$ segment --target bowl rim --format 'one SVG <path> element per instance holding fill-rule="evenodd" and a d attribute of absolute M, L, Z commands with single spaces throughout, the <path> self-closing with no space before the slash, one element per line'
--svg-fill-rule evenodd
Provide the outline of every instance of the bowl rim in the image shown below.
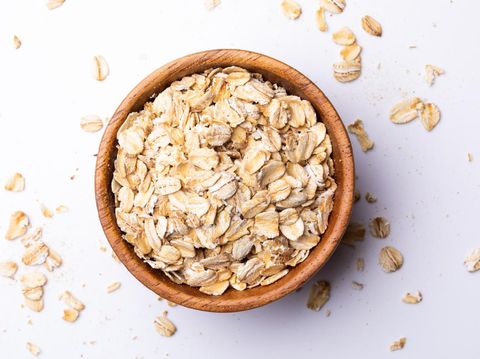
<path fill-rule="evenodd" d="M 219 49 L 196 52 L 171 61 L 152 72 L 137 84 L 121 102 L 104 131 L 98 150 L 95 171 L 95 195 L 98 214 L 105 235 L 115 254 L 130 273 L 145 286 L 163 298 L 189 308 L 213 312 L 234 312 L 256 308 L 277 300 L 300 287 L 318 271 L 329 259 L 339 244 L 349 222 L 353 203 L 355 171 L 351 144 L 345 128 L 336 110 L 326 96 L 310 79 L 294 68 L 269 56 L 247 50 L 231 49 Z M 110 186 L 113 170 L 113 158 L 116 153 L 116 133 L 128 114 L 141 102 L 145 103 L 155 94 L 169 86 L 173 79 L 179 79 L 188 74 L 198 73 L 202 71 L 188 72 L 191 67 L 210 68 L 220 64 L 243 67 L 262 74 L 265 78 L 276 77 L 282 86 L 295 88 L 293 93 L 287 88 L 288 94 L 297 94 L 303 99 L 307 97 L 326 126 L 332 142 L 336 176 L 340 173 L 342 177 L 342 187 L 338 186 L 334 201 L 334 208 L 330 216 L 328 227 L 319 244 L 311 250 L 306 260 L 290 270 L 286 276 L 271 285 L 247 289 L 231 298 L 208 296 L 189 286 L 176 284 L 158 270 L 153 270 L 135 254 L 132 247 L 122 237 L 115 218 Z M 158 86 L 158 92 L 151 92 L 153 86 Z M 300 96 L 299 91 L 309 95 Z M 269 288 L 263 291 L 255 288 Z M 165 78 L 170 78 L 170 82 L 166 83 Z M 163 83 L 158 81 L 163 78 Z"/>

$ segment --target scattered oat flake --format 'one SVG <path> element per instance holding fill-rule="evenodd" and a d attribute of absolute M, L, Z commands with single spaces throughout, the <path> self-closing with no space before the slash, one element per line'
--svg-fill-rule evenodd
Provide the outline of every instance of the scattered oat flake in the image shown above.
<path fill-rule="evenodd" d="M 353 81 L 359 78 L 361 74 L 361 63 L 354 61 L 344 61 L 346 62 L 341 62 L 333 64 L 333 74 L 335 79 L 340 82 L 344 83 Z"/>
<path fill-rule="evenodd" d="M 371 35 L 379 37 L 382 35 L 382 28 L 381 24 L 370 16 L 369 17 L 368 15 L 363 17 L 361 21 L 362 27 L 364 31 Z"/>
<path fill-rule="evenodd" d="M 362 47 L 356 44 L 352 44 L 352 45 L 345 46 L 341 49 L 340 54 L 344 61 L 353 61 L 358 58 L 362 50 Z"/>
<path fill-rule="evenodd" d="M 59 297 L 65 304 L 72 308 L 78 310 L 76 311 L 81 311 L 85 309 L 85 305 L 76 298 L 73 295 L 70 291 L 64 291 Z"/>
<path fill-rule="evenodd" d="M 363 290 L 364 286 L 365 285 L 356 281 L 352 281 L 352 288 L 356 290 Z"/>
<path fill-rule="evenodd" d="M 316 10 L 315 18 L 318 29 L 322 32 L 326 32 L 328 30 L 328 26 L 325 19 L 325 9 L 322 7 L 321 7 Z"/>
<path fill-rule="evenodd" d="M 369 192 L 366 192 L 365 199 L 368 203 L 375 203 L 377 200 L 376 196 Z"/>
<path fill-rule="evenodd" d="M 14 35 L 13 38 L 13 42 L 15 49 L 19 49 L 21 47 L 22 43 L 20 39 L 19 39 L 17 35 Z"/>
<path fill-rule="evenodd" d="M 445 73 L 445 71 L 441 68 L 430 64 L 426 64 L 428 65 L 425 65 L 425 79 L 428 85 L 431 86 L 434 84 L 436 78 Z"/>
<path fill-rule="evenodd" d="M 345 46 L 354 44 L 356 40 L 356 38 L 352 31 L 348 28 L 347 27 L 343 27 L 332 34 L 332 38 L 335 43 L 339 45 L 343 45 Z"/>
<path fill-rule="evenodd" d="M 60 205 L 55 208 L 55 212 L 59 214 L 61 213 L 65 213 L 68 212 L 68 207 L 64 205 Z"/>
<path fill-rule="evenodd" d="M 418 111 L 423 109 L 423 103 L 420 98 L 414 97 L 403 101 L 395 105 L 390 111 L 390 119 L 393 123 L 398 124 L 402 124 L 410 122 L 418 117 Z"/>
<path fill-rule="evenodd" d="M 20 281 L 23 286 L 27 288 L 34 288 L 43 286 L 47 283 L 47 279 L 45 275 L 43 273 L 39 272 L 27 272 L 20 277 Z"/>
<path fill-rule="evenodd" d="M 35 312 L 41 312 L 44 308 L 44 304 L 43 299 L 33 300 L 26 297 L 24 299 L 24 303 L 26 307 Z"/>
<path fill-rule="evenodd" d="M 208 11 L 212 10 L 221 4 L 221 0 L 205 0 L 204 3 L 205 6 Z"/>
<path fill-rule="evenodd" d="M 354 222 L 350 222 L 342 239 L 342 243 L 350 246 L 354 247 L 355 243 L 355 242 L 364 240 L 366 232 L 365 228 L 362 223 Z"/>
<path fill-rule="evenodd" d="M 49 254 L 49 249 L 47 245 L 40 241 L 38 241 L 27 247 L 22 257 L 22 262 L 26 265 L 33 266 L 43 264 L 46 260 Z"/>
<path fill-rule="evenodd" d="M 379 257 L 379 263 L 385 272 L 394 272 L 401 268 L 403 264 L 403 257 L 400 251 L 395 248 L 390 246 L 386 246 L 380 250 Z"/>
<path fill-rule="evenodd" d="M 330 297 L 330 284 L 326 281 L 318 281 L 313 284 L 310 290 L 307 301 L 307 308 L 316 311 L 320 311 L 321 308 L 326 304 Z"/>
<path fill-rule="evenodd" d="M 99 55 L 93 57 L 92 69 L 93 77 L 98 81 L 102 81 L 106 79 L 108 77 L 109 73 L 109 68 L 108 64 L 103 56 Z"/>
<path fill-rule="evenodd" d="M 47 7 L 50 11 L 51 10 L 55 9 L 61 6 L 66 1 L 64 0 L 48 0 L 46 1 L 47 5 Z"/>
<path fill-rule="evenodd" d="M 18 173 L 14 173 L 7 181 L 4 187 L 5 190 L 15 192 L 20 192 L 24 190 L 25 186 L 25 180 L 22 174 Z"/>
<path fill-rule="evenodd" d="M 464 263 L 467 268 L 468 272 L 475 272 L 479 270 L 480 270 L 480 248 L 476 248 L 478 249 L 475 249 L 465 258 Z"/>
<path fill-rule="evenodd" d="M 13 278 L 16 272 L 17 272 L 18 266 L 15 262 L 11 261 L 2 261 L 4 262 L 0 262 L 0 275 L 4 277 Z"/>
<path fill-rule="evenodd" d="M 410 304 L 417 304 L 421 302 L 423 298 L 423 297 L 420 291 L 417 291 L 412 293 L 408 292 L 402 297 L 402 301 L 405 303 Z"/>
<path fill-rule="evenodd" d="M 30 342 L 27 342 L 26 345 L 27 350 L 32 354 L 32 355 L 37 356 L 40 354 L 41 350 L 38 346 Z"/>
<path fill-rule="evenodd" d="M 390 223 L 383 217 L 376 217 L 371 220 L 369 225 L 370 227 L 370 233 L 376 238 L 386 238 L 390 233 Z"/>
<path fill-rule="evenodd" d="M 473 154 L 471 153 L 467 153 L 467 158 L 469 162 L 472 162 L 473 160 Z"/>
<path fill-rule="evenodd" d="M 390 351 L 394 351 L 399 350 L 404 348 L 406 342 L 406 338 L 404 337 L 403 337 L 398 340 L 395 341 L 390 344 Z"/>
<path fill-rule="evenodd" d="M 176 326 L 167 318 L 168 311 L 164 311 L 162 316 L 159 316 L 155 318 L 154 323 L 155 329 L 163 336 L 169 337 L 175 334 L 176 330 Z"/>
<path fill-rule="evenodd" d="M 292 0 L 283 0 L 281 4 L 281 8 L 284 15 L 288 18 L 292 20 L 299 18 L 302 12 L 301 6 L 296 2 Z"/>
<path fill-rule="evenodd" d="M 363 152 L 366 152 L 374 147 L 374 143 L 369 137 L 364 128 L 362 120 L 358 119 L 352 124 L 348 125 L 348 128 L 349 132 L 355 135 L 358 141 Z"/>
<path fill-rule="evenodd" d="M 22 211 L 15 211 L 10 217 L 9 225 L 7 231 L 5 235 L 5 239 L 12 240 L 17 238 L 25 234 L 30 224 L 28 216 Z"/>
<path fill-rule="evenodd" d="M 68 322 L 74 322 L 78 319 L 80 312 L 73 308 L 66 308 L 65 310 L 64 308 L 62 319 Z"/>
<path fill-rule="evenodd" d="M 431 103 L 426 103 L 421 113 L 421 121 L 424 127 L 427 131 L 431 131 L 438 123 L 440 120 L 440 112 L 438 108 L 435 104 Z"/>
<path fill-rule="evenodd" d="M 119 282 L 114 282 L 110 284 L 107 287 L 107 293 L 111 293 L 117 290 L 121 287 L 121 283 Z"/>
<path fill-rule="evenodd" d="M 103 122 L 101 118 L 99 116 L 95 115 L 89 115 L 82 117 L 80 120 L 80 126 L 84 131 L 92 133 L 97 132 L 103 128 Z"/>
<path fill-rule="evenodd" d="M 365 263 L 364 258 L 358 258 L 356 262 L 356 268 L 358 272 L 362 272 L 364 271 Z"/>
<path fill-rule="evenodd" d="M 40 204 L 42 215 L 47 218 L 52 218 L 54 215 L 53 211 L 44 205 L 45 204 Z"/>
<path fill-rule="evenodd" d="M 320 6 L 330 13 L 337 14 L 342 13 L 346 5 L 346 4 L 345 0 L 320 0 Z"/>

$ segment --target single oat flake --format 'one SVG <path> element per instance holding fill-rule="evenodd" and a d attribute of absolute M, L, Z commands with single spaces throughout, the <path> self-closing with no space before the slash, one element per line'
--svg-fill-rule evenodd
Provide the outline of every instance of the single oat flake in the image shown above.
<path fill-rule="evenodd" d="M 221 0 L 205 0 L 204 3 L 206 9 L 210 11 L 212 10 L 221 4 Z"/>
<path fill-rule="evenodd" d="M 25 188 L 25 179 L 21 173 L 14 173 L 7 181 L 4 187 L 5 190 L 15 192 L 20 192 L 24 190 Z"/>
<path fill-rule="evenodd" d="M 107 287 L 107 293 L 111 293 L 117 290 L 121 287 L 121 283 L 119 282 L 114 282 L 110 284 Z"/>
<path fill-rule="evenodd" d="M 322 7 L 321 7 L 316 10 L 315 17 L 317 27 L 321 32 L 325 32 L 328 30 L 328 26 L 326 22 L 325 15 L 325 9 Z"/>
<path fill-rule="evenodd" d="M 46 218 L 52 218 L 54 215 L 53 211 L 49 208 L 47 207 L 42 203 L 41 202 L 40 207 L 42 215 Z"/>
<path fill-rule="evenodd" d="M 330 284 L 326 281 L 318 281 L 314 283 L 310 289 L 307 302 L 307 308 L 308 308 L 314 311 L 319 311 L 326 304 L 330 297 Z"/>
<path fill-rule="evenodd" d="M 379 37 L 382 36 L 382 27 L 380 23 L 376 20 L 370 16 L 367 15 L 362 18 L 361 23 L 362 27 L 364 31 L 371 35 Z"/>
<path fill-rule="evenodd" d="M 435 104 L 431 103 L 426 103 L 421 113 L 421 121 L 424 127 L 427 131 L 431 131 L 438 123 L 440 120 L 440 112 L 438 108 Z"/>
<path fill-rule="evenodd" d="M 87 115 L 89 116 L 85 116 L 80 119 L 80 127 L 86 132 L 91 132 L 89 133 L 97 132 L 103 128 L 103 122 L 101 118 L 99 116 L 95 115 Z"/>
<path fill-rule="evenodd" d="M 32 355 L 37 356 L 41 353 L 41 349 L 36 345 L 30 342 L 27 342 L 26 345 L 27 350 L 32 354 Z"/>
<path fill-rule="evenodd" d="M 325 124 L 321 122 L 310 102 L 289 94 L 283 87 L 264 80 L 261 75 L 236 66 L 212 69 L 185 77 L 173 83 L 145 105 L 141 111 L 129 114 L 117 133 L 118 144 L 111 187 L 115 197 L 115 215 L 124 240 L 131 244 L 136 255 L 153 268 L 162 272 L 175 283 L 189 285 L 208 295 L 219 296 L 229 290 L 242 290 L 271 284 L 288 275 L 289 270 L 303 262 L 325 233 L 334 204 L 336 188 L 332 143 Z"/>
<path fill-rule="evenodd" d="M 65 304 L 74 309 L 80 312 L 81 311 L 85 309 L 85 305 L 75 297 L 73 295 L 70 291 L 64 291 L 59 297 L 59 299 L 63 301 Z"/>
<path fill-rule="evenodd" d="M 480 270 L 480 248 L 476 248 L 478 249 L 475 249 L 465 258 L 464 263 L 467 268 L 468 272 L 475 272 L 479 270 Z"/>
<path fill-rule="evenodd" d="M 374 147 L 374 143 L 369 137 L 365 130 L 363 125 L 363 121 L 359 119 L 358 119 L 352 124 L 348 125 L 348 128 L 349 132 L 355 135 L 358 141 L 363 152 L 366 152 Z"/>
<path fill-rule="evenodd" d="M 14 35 L 13 38 L 13 42 L 15 49 L 19 49 L 21 47 L 22 43 L 18 36 L 16 35 Z"/>
<path fill-rule="evenodd" d="M 2 261 L 4 262 L 0 262 L 0 275 L 4 277 L 11 278 L 13 278 L 16 272 L 17 272 L 18 266 L 15 262 L 11 261 Z"/>
<path fill-rule="evenodd" d="M 356 40 L 356 38 L 352 31 L 348 28 L 344 27 L 339 30 L 333 33 L 332 38 L 335 43 L 339 45 L 343 45 L 345 46 L 354 44 Z"/>
<path fill-rule="evenodd" d="M 419 114 L 419 110 L 423 110 L 423 103 L 421 99 L 417 97 L 413 97 L 413 98 L 403 101 L 399 103 L 392 108 L 390 112 L 390 120 L 394 123 L 398 124 L 402 124 L 407 123 L 417 118 Z"/>
<path fill-rule="evenodd" d="M 381 249 L 379 255 L 379 263 L 385 272 L 394 272 L 401 268 L 403 264 L 403 257 L 401 253 L 395 247 L 388 246 Z"/>
<path fill-rule="evenodd" d="M 74 322 L 78 319 L 79 315 L 79 311 L 73 308 L 66 308 L 65 310 L 64 308 L 62 319 L 68 322 Z"/>
<path fill-rule="evenodd" d="M 64 0 L 47 0 L 46 3 L 48 9 L 51 10 L 55 9 L 61 6 L 66 1 Z"/>
<path fill-rule="evenodd" d="M 327 11 L 334 14 L 338 14 L 342 13 L 345 8 L 346 4 L 346 0 L 320 0 L 320 6 L 326 10 Z"/>
<path fill-rule="evenodd" d="M 425 79 L 428 85 L 431 86 L 433 85 L 437 77 L 444 74 L 446 72 L 441 68 L 430 64 L 426 64 L 428 65 L 425 65 Z"/>
<path fill-rule="evenodd" d="M 390 223 L 383 217 L 376 217 L 371 220 L 369 225 L 370 229 L 370 233 L 376 238 L 386 238 L 390 233 Z"/>
<path fill-rule="evenodd" d="M 360 57 L 359 56 L 362 50 L 362 47 L 356 44 L 352 44 L 344 47 L 341 49 L 340 54 L 343 60 L 348 62 L 349 61 L 353 61 Z"/>
<path fill-rule="evenodd" d="M 421 302 L 423 298 L 423 297 L 420 291 L 417 291 L 412 293 L 408 292 L 402 297 L 402 301 L 405 303 L 410 304 L 417 304 Z"/>
<path fill-rule="evenodd" d="M 366 192 L 365 196 L 365 200 L 369 203 L 373 203 L 377 202 L 377 200 L 376 196 L 369 192 Z"/>
<path fill-rule="evenodd" d="M 281 4 L 281 8 L 284 15 L 288 18 L 292 20 L 294 20 L 301 16 L 302 10 L 299 4 L 296 2 L 292 0 L 283 0 Z"/>
<path fill-rule="evenodd" d="M 154 323 L 155 329 L 163 336 L 169 337 L 175 334 L 176 330 L 177 330 L 175 325 L 167 317 L 168 312 L 164 311 L 162 316 L 159 316 L 155 318 Z"/>
<path fill-rule="evenodd" d="M 403 337 L 398 340 L 395 341 L 390 344 L 390 351 L 395 351 L 403 349 L 406 343 L 406 339 L 407 338 Z"/>
<path fill-rule="evenodd" d="M 7 231 L 5 235 L 5 239 L 12 240 L 17 238 L 25 234 L 30 224 L 28 216 L 22 211 L 15 211 L 10 217 L 9 225 Z"/>
<path fill-rule="evenodd" d="M 109 73 L 109 68 L 108 64 L 103 56 L 99 55 L 93 57 L 92 70 L 93 77 L 98 81 L 102 81 L 106 79 L 108 77 Z"/>
<path fill-rule="evenodd" d="M 353 81 L 359 78 L 361 74 L 361 63 L 353 61 L 344 61 L 346 62 L 341 62 L 333 64 L 333 74 L 335 79 L 340 82 L 344 83 Z"/>
<path fill-rule="evenodd" d="M 364 286 L 365 285 L 356 281 L 352 281 L 352 288 L 356 290 L 363 290 Z"/>

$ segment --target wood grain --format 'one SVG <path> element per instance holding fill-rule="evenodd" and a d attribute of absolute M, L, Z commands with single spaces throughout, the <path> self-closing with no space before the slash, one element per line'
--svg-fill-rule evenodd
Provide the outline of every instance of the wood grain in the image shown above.
<path fill-rule="evenodd" d="M 261 306 L 278 299 L 299 288 L 327 262 L 339 243 L 348 224 L 353 201 L 354 181 L 354 166 L 351 145 L 344 126 L 334 107 L 320 89 L 300 72 L 285 64 L 268 56 L 248 51 L 231 49 L 203 51 L 173 61 L 156 70 L 137 85 L 122 102 L 115 112 L 104 133 L 98 152 L 95 176 L 96 203 L 101 224 L 108 240 L 118 258 L 135 277 L 147 287 L 160 296 L 180 305 L 204 311 L 221 312 L 230 312 L 246 310 Z M 142 262 L 134 252 L 132 246 L 122 239 L 120 230 L 115 221 L 114 209 L 114 198 L 110 188 L 113 170 L 113 163 L 116 156 L 116 133 L 130 112 L 141 110 L 149 98 L 165 89 L 172 82 L 190 74 L 201 72 L 208 68 L 233 66 L 239 66 L 263 75 L 265 79 L 283 86 L 289 94 L 296 95 L 311 102 L 320 118 L 325 124 L 332 141 L 334 162 L 336 172 L 335 176 L 338 187 L 327 230 L 319 244 L 313 249 L 305 261 L 293 269 L 283 278 L 268 286 L 252 288 L 241 292 L 231 289 L 218 297 L 209 296 L 192 287 L 173 283 L 159 271 Z"/>

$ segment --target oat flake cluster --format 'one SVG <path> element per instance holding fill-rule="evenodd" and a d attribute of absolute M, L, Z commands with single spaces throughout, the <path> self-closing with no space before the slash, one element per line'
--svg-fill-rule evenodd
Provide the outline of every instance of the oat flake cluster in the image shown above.
<path fill-rule="evenodd" d="M 200 288 L 203 293 L 220 296 L 229 286 L 239 290 L 272 283 L 286 275 L 290 269 L 306 259 L 311 248 L 317 245 L 326 229 L 336 187 L 331 143 L 324 124 L 318 121 L 312 105 L 299 97 L 288 95 L 284 88 L 263 80 L 261 76 L 237 67 L 211 69 L 173 83 L 140 111 L 129 115 L 117 134 L 118 150 L 112 184 L 116 202 L 116 218 L 125 240 L 132 244 L 137 255 L 154 268 L 162 270 L 172 281 Z"/>

